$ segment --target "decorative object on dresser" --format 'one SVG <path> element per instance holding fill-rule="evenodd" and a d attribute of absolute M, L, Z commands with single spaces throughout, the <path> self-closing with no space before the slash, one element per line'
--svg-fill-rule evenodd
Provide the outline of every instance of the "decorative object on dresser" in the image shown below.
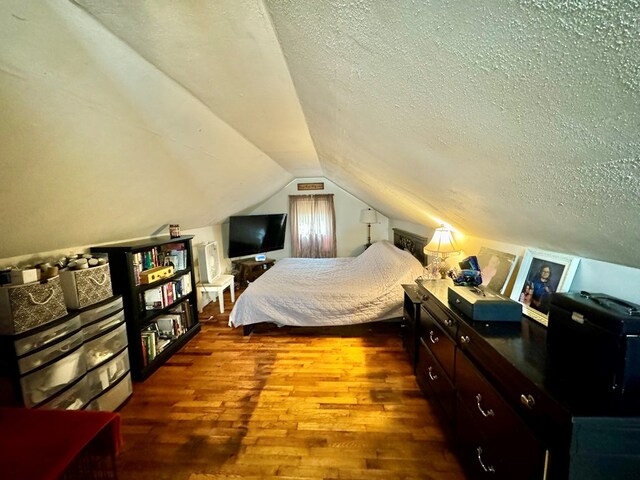
<path fill-rule="evenodd" d="M 424 248 L 424 253 L 433 256 L 433 261 L 426 267 L 428 278 L 433 279 L 444 279 L 449 268 L 446 262 L 446 257 L 461 252 L 453 236 L 451 229 L 442 224 L 441 226 L 435 230 L 434 235 L 431 240 Z"/>
<path fill-rule="evenodd" d="M 488 289 L 498 293 L 505 294 L 507 286 L 517 263 L 518 256 L 513 254 L 503 252 L 485 247 L 481 247 L 477 256 L 483 281 L 481 285 Z"/>
<path fill-rule="evenodd" d="M 365 249 L 371 246 L 371 224 L 378 223 L 377 216 L 377 212 L 371 209 L 372 208 L 362 209 L 360 217 L 360 222 L 367 225 L 367 242 L 365 245 Z"/>
<path fill-rule="evenodd" d="M 448 287 L 448 298 L 449 304 L 454 306 L 463 314 L 473 320 L 486 321 L 515 321 L 520 322 L 522 315 L 522 306 L 517 302 L 499 294 L 491 291 L 481 286 L 460 286 L 457 285 Z"/>
<path fill-rule="evenodd" d="M 580 260 L 579 257 L 534 249 L 527 249 L 518 272 L 510 298 L 522 303 L 524 314 L 546 326 L 549 309 L 549 301 L 553 292 L 568 292 Z"/>
<path fill-rule="evenodd" d="M 195 279 L 192 260 L 192 236 L 183 236 L 176 238 L 164 236 L 90 248 L 93 251 L 108 253 L 113 288 L 116 293 L 122 295 L 129 343 L 129 354 L 133 380 L 144 380 L 186 343 L 200 330 L 196 308 Z M 174 270 L 173 275 L 158 280 L 150 284 L 143 284 L 141 278 L 145 271 L 170 264 Z M 172 325 L 171 331 L 167 332 L 168 321 Z M 163 325 L 162 330 L 158 326 L 158 321 Z"/>
<path fill-rule="evenodd" d="M 420 339 L 416 376 L 418 383 L 440 415 L 441 422 L 447 434 L 458 447 L 458 452 L 471 478 L 558 480 L 602 480 L 635 478 L 640 465 L 636 439 L 640 433 L 640 416 L 622 411 L 610 405 L 594 404 L 591 400 L 591 382 L 585 381 L 586 393 L 572 398 L 554 386 L 549 376 L 556 366 L 547 351 L 547 329 L 539 323 L 524 316 L 517 322 L 474 321 L 452 308 L 446 297 L 451 280 L 420 280 L 417 285 L 422 298 L 419 332 Z M 411 290 L 405 292 L 405 302 L 414 302 Z M 564 345 L 572 352 L 572 345 Z"/>
<path fill-rule="evenodd" d="M 214 301 L 218 298 L 220 313 L 224 313 L 224 304 L 223 293 L 225 289 L 229 288 L 232 303 L 235 303 L 235 279 L 233 275 L 221 274 L 219 251 L 217 241 L 213 241 L 198 246 L 198 251 L 200 282 L 199 289 L 202 295 L 212 293 L 216 296 L 210 300 Z M 202 312 L 204 306 L 202 301 L 198 306 L 198 311 Z"/>

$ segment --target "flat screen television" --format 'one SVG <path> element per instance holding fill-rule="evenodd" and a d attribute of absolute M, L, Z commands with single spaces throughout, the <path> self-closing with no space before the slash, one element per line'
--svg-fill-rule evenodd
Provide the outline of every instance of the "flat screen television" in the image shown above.
<path fill-rule="evenodd" d="M 240 216 L 231 216 L 229 224 L 229 245 L 228 254 L 229 258 L 233 258 L 264 253 L 271 251 L 283 249 L 284 247 L 287 214 L 271 214 Z"/>

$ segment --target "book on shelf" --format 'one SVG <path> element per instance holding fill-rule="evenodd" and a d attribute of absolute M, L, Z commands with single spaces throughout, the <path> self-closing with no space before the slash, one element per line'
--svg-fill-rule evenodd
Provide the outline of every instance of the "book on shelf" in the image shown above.
<path fill-rule="evenodd" d="M 164 302 L 163 295 L 163 287 L 157 287 L 147 290 L 143 293 L 145 309 L 148 310 L 160 309 L 166 306 Z"/>
<path fill-rule="evenodd" d="M 148 365 L 157 355 L 159 353 L 157 349 L 157 343 L 158 341 L 157 332 L 150 330 L 143 330 L 140 335 L 143 347 L 143 365 Z"/>

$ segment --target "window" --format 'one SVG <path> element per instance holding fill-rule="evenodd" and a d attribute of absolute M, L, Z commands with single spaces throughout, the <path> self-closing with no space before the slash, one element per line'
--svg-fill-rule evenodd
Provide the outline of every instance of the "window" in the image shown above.
<path fill-rule="evenodd" d="M 289 195 L 289 210 L 292 252 L 292 257 L 313 258 L 332 258 L 336 256 L 335 212 L 332 193 L 321 195 Z"/>

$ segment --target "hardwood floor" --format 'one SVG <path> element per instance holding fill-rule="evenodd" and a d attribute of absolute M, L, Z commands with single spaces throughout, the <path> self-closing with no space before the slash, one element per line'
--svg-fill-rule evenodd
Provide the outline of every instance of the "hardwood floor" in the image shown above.
<path fill-rule="evenodd" d="M 447 446 L 434 414 L 417 386 L 401 344 L 397 325 L 369 325 L 338 330 L 326 329 L 259 328 L 256 333 L 243 338 L 241 329 L 230 329 L 227 324 L 231 303 L 227 297 L 225 314 L 219 314 L 218 304 L 209 304 L 201 315 L 202 332 L 146 381 L 134 384 L 134 394 L 121 410 L 124 445 L 118 460 L 119 480 L 169 479 L 173 480 L 256 479 L 414 479 L 456 480 L 465 478 L 457 461 Z"/>

